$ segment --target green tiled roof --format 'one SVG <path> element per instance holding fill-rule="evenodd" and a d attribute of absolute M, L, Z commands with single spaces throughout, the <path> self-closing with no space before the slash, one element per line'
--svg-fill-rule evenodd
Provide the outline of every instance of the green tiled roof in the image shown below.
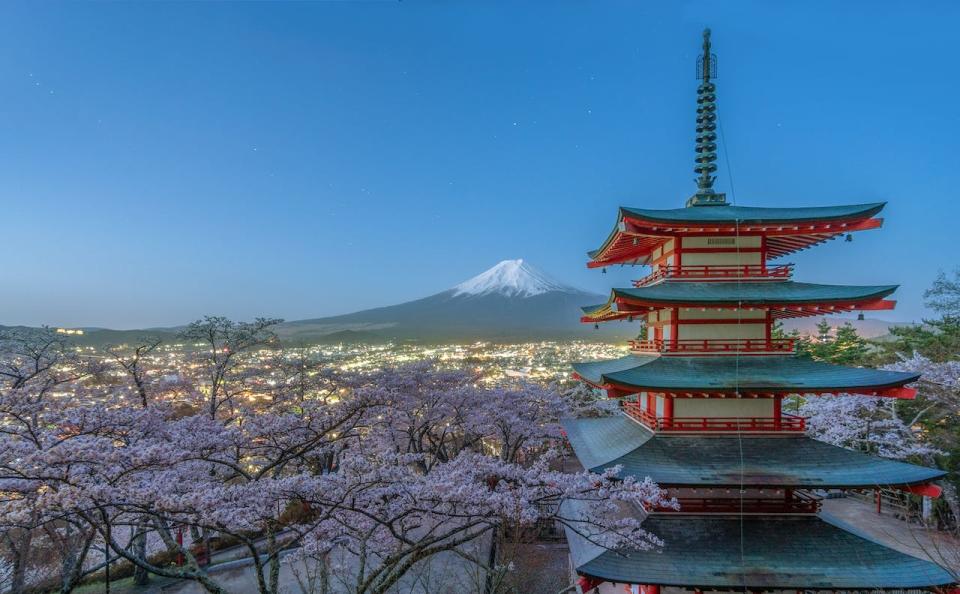
<path fill-rule="evenodd" d="M 615 307 L 614 300 L 619 297 L 649 303 L 678 304 L 725 303 L 752 305 L 777 304 L 823 304 L 880 299 L 889 295 L 897 289 L 898 285 L 862 286 L 828 285 L 786 281 L 778 282 L 701 282 L 667 281 L 639 288 L 614 288 L 607 304 L 582 308 L 588 315 L 610 306 Z"/>
<path fill-rule="evenodd" d="M 669 357 L 656 357 L 629 355 L 619 359 L 574 364 L 573 368 L 581 377 L 594 384 L 614 383 L 654 391 L 680 391 L 699 392 L 722 391 L 775 391 L 798 392 L 853 389 L 858 388 L 877 389 L 900 386 L 917 380 L 920 374 L 840 366 L 792 356 L 750 357 Z"/>
<path fill-rule="evenodd" d="M 844 449 L 806 437 L 743 437 L 708 437 L 656 436 L 623 414 L 609 417 L 563 420 L 563 427 L 578 459 L 585 468 L 597 472 L 618 465 L 622 466 L 621 476 L 633 476 L 641 480 L 647 477 L 662 485 L 698 487 L 740 485 L 786 487 L 809 488 L 853 488 L 926 483 L 946 475 L 943 471 L 873 456 Z"/>
<path fill-rule="evenodd" d="M 595 546 L 567 528 L 567 535 L 576 572 L 611 582 L 751 590 L 768 589 L 801 590 L 809 589 L 856 590 L 922 588 L 953 583 L 950 574 L 933 563 L 904 554 L 880 544 L 826 515 L 819 517 L 766 517 L 680 516 L 663 514 L 648 517 L 642 526 L 663 540 L 665 545 L 659 550 L 614 552 Z"/>
<path fill-rule="evenodd" d="M 885 207 L 885 202 L 864 204 L 818 207 L 772 208 L 725 205 L 727 206 L 692 207 L 659 210 L 623 207 L 619 208 L 621 217 L 631 217 L 654 221 L 673 222 L 733 223 L 738 220 L 741 224 L 763 224 L 790 223 L 809 221 L 825 221 L 837 219 L 860 218 L 872 217 Z"/>

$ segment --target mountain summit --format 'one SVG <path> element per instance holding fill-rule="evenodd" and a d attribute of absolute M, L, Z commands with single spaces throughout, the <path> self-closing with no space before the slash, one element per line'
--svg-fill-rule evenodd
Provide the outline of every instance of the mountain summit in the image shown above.
<path fill-rule="evenodd" d="M 493 340 L 516 341 L 568 338 L 609 338 L 612 332 L 602 330 L 596 333 L 591 326 L 580 323 L 581 306 L 604 301 L 605 297 L 586 292 L 557 281 L 522 259 L 502 261 L 484 272 L 445 291 L 413 301 L 332 317 L 283 323 L 277 330 L 282 339 L 294 341 L 338 341 L 343 337 L 370 340 L 386 339 L 460 341 Z"/>
<path fill-rule="evenodd" d="M 485 295 L 496 293 L 510 297 L 530 297 L 554 291 L 573 292 L 579 291 L 556 281 L 538 269 L 521 259 L 502 261 L 486 271 L 454 287 L 454 296 L 467 295 Z"/>
<path fill-rule="evenodd" d="M 603 302 L 606 296 L 589 293 L 558 281 L 522 259 L 501 261 L 491 268 L 449 289 L 420 299 L 338 316 L 284 322 L 275 328 L 281 340 L 297 344 L 399 340 L 450 342 L 498 341 L 522 342 L 552 339 L 572 339 L 601 340 L 625 337 L 632 330 L 631 325 L 608 324 L 598 330 L 580 322 L 581 306 Z M 89 343 L 120 342 L 141 335 L 144 331 L 119 331 L 91 329 L 82 338 Z M 151 329 L 151 333 L 172 334 L 178 329 Z"/>

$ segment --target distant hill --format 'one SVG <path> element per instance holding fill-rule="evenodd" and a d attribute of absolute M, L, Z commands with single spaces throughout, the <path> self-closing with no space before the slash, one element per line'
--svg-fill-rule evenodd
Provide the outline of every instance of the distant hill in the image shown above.
<path fill-rule="evenodd" d="M 902 323 L 871 319 L 858 320 L 854 318 L 820 317 L 813 317 L 809 318 L 797 318 L 784 320 L 783 325 L 785 331 L 797 330 L 800 334 L 813 336 L 818 333 L 817 326 L 823 319 L 827 320 L 834 331 L 846 323 L 850 323 L 857 331 L 859 335 L 865 338 L 879 338 L 890 334 L 890 329 L 894 327 L 903 327 L 916 325 L 911 323 Z"/>
<path fill-rule="evenodd" d="M 74 343 L 86 346 L 99 346 L 115 344 L 129 344 L 138 341 L 143 338 L 150 337 L 160 338 L 165 342 L 176 342 L 179 328 L 156 328 L 137 330 L 117 330 L 93 327 L 84 327 L 80 328 L 71 328 L 71 331 L 81 331 L 81 333 L 64 336 Z M 0 330 L 7 330 L 30 329 L 24 326 L 6 326 L 0 325 Z"/>
<path fill-rule="evenodd" d="M 296 344 L 379 342 L 391 340 L 407 340 L 444 342 L 485 340 L 510 342 L 555 339 L 621 340 L 633 336 L 639 329 L 638 324 L 618 323 L 601 324 L 598 330 L 579 321 L 582 306 L 606 301 L 607 296 L 590 293 L 557 281 L 523 260 L 504 260 L 484 272 L 445 291 L 413 301 L 336 316 L 285 322 L 276 327 L 276 332 L 285 343 Z M 167 342 L 175 342 L 181 327 L 135 330 L 115 330 L 99 328 L 82 328 L 84 334 L 70 337 L 79 344 L 96 345 L 129 343 L 145 336 L 156 336 Z M 912 325 L 869 319 L 826 317 L 834 330 L 849 321 L 864 338 L 877 338 L 889 335 L 891 327 Z M 821 317 L 784 320 L 785 331 L 797 330 L 802 334 L 815 336 Z"/>
<path fill-rule="evenodd" d="M 613 340 L 626 338 L 638 330 L 635 324 L 603 324 L 599 330 L 580 322 L 581 307 L 606 301 L 607 296 L 590 293 L 557 281 L 523 260 L 502 261 L 486 271 L 445 291 L 413 301 L 336 316 L 285 322 L 274 328 L 282 341 L 292 344 L 371 342 L 394 340 L 411 340 L 444 342 L 485 340 L 510 342 L 552 339 L 574 339 Z M 137 330 L 114 330 L 99 328 L 81 328 L 83 335 L 70 336 L 76 343 L 94 345 L 130 343 L 146 336 L 160 337 L 166 342 L 175 342 L 181 327 Z"/>

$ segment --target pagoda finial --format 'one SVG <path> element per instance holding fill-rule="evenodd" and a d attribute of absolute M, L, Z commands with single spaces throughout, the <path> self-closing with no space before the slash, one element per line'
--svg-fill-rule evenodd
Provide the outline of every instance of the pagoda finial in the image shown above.
<path fill-rule="evenodd" d="M 717 74 L 717 58 L 711 51 L 710 28 L 703 30 L 703 52 L 697 60 L 697 78 L 703 80 L 697 89 L 696 164 L 694 171 L 699 175 L 696 179 L 698 190 L 687 202 L 686 206 L 703 206 L 726 205 L 725 194 L 714 192 L 713 185 L 716 178 L 713 174 L 717 169 L 716 160 L 717 137 L 716 88 L 712 80 Z"/>

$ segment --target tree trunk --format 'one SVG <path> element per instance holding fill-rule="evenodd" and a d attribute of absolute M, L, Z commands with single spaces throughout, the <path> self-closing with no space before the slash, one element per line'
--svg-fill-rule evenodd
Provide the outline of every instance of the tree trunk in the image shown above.
<path fill-rule="evenodd" d="M 277 594 L 278 590 L 280 567 L 280 561 L 276 535 L 274 530 L 271 526 L 268 530 L 267 540 L 268 544 L 267 549 L 269 557 L 269 586 L 270 594 Z"/>
<path fill-rule="evenodd" d="M 494 594 L 495 584 L 495 575 L 498 556 L 498 542 L 501 535 L 501 531 L 499 527 L 491 531 L 491 541 L 488 558 L 488 569 L 485 577 L 484 590 L 484 594 Z"/>
<path fill-rule="evenodd" d="M 13 566 L 10 589 L 11 594 L 24 594 L 26 586 L 26 572 L 33 536 L 32 530 L 24 529 L 18 538 L 14 553 Z"/>
<path fill-rule="evenodd" d="M 330 584 L 329 561 L 329 557 L 330 553 L 324 553 L 316 563 L 320 564 L 319 574 L 320 586 L 319 590 L 320 594 L 330 594 Z"/>
<path fill-rule="evenodd" d="M 142 527 L 138 527 L 132 543 L 132 551 L 133 555 L 141 559 L 146 559 L 147 531 Z M 134 565 L 133 579 L 133 583 L 138 586 L 143 586 L 149 584 L 149 572 L 144 568 L 138 565 Z"/>
<path fill-rule="evenodd" d="M 205 574 L 201 574 L 196 578 L 197 580 L 205 590 L 211 594 L 231 594 L 215 581 Z"/>

